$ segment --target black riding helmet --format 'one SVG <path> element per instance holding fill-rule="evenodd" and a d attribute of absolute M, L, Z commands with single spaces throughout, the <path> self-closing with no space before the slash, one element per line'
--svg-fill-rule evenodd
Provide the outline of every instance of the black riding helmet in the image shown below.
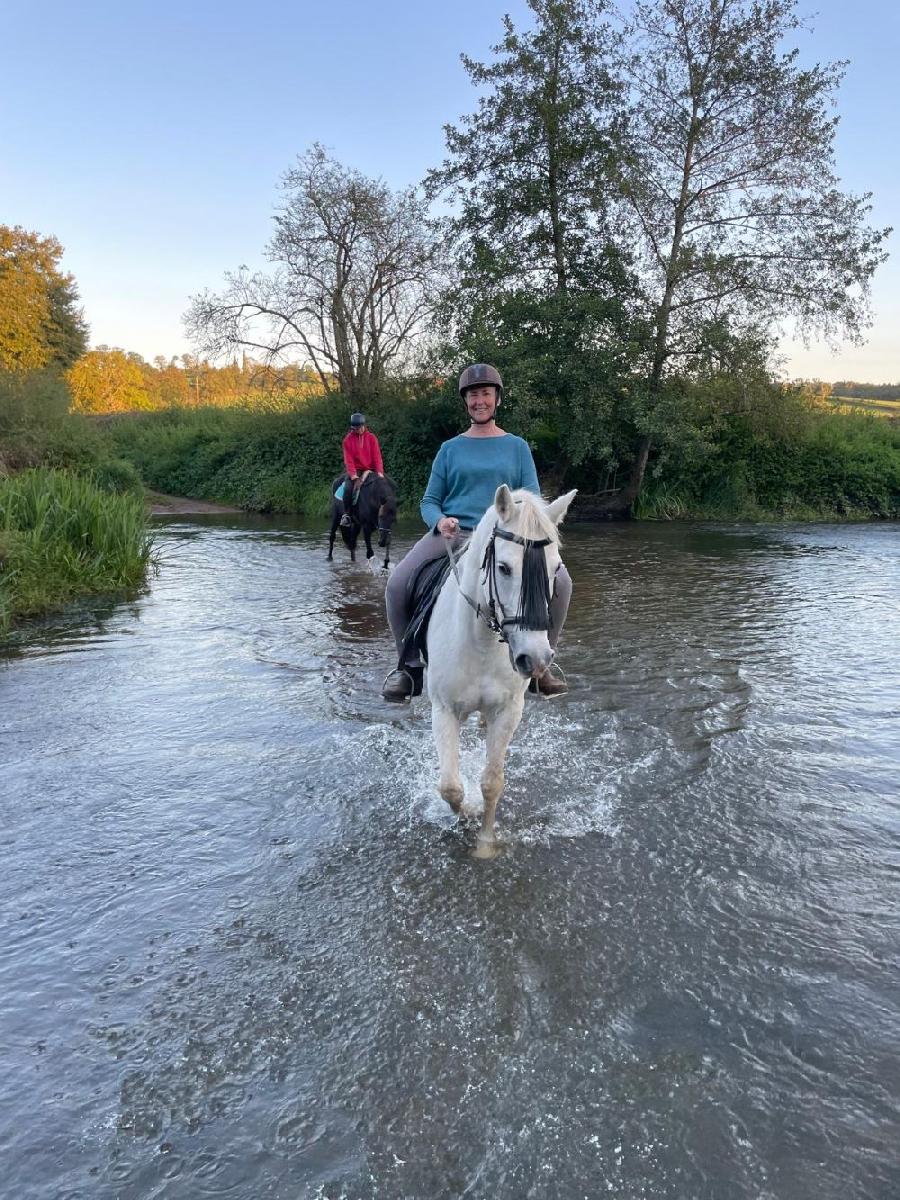
<path fill-rule="evenodd" d="M 464 400 L 466 391 L 470 388 L 478 386 L 494 386 L 497 390 L 497 403 L 502 399 L 503 389 L 503 380 L 498 370 L 493 365 L 481 363 L 468 366 L 462 373 L 459 380 L 459 394 Z"/>
<path fill-rule="evenodd" d="M 366 425 L 365 415 L 360 412 L 354 412 L 350 418 L 350 426 L 353 428 L 358 428 Z"/>

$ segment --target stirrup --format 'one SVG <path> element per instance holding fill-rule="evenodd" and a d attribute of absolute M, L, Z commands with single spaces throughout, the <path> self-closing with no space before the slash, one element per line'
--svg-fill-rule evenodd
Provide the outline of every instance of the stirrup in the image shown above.
<path fill-rule="evenodd" d="M 545 700 L 552 700 L 568 693 L 568 682 L 562 668 L 553 661 L 545 670 L 542 676 L 529 682 L 528 693 L 539 697 Z M 551 693 L 545 693 L 540 690 L 540 678 L 547 674 L 551 674 L 551 678 L 556 679 L 564 685 L 564 690 Z"/>
<path fill-rule="evenodd" d="M 381 692 L 384 699 L 406 701 L 422 694 L 423 687 L 424 667 L 414 667 L 398 665 L 389 672 L 383 681 Z M 396 674 L 404 676 L 410 681 L 410 691 L 402 696 L 394 696 L 386 695 L 384 689 L 389 679 Z"/>

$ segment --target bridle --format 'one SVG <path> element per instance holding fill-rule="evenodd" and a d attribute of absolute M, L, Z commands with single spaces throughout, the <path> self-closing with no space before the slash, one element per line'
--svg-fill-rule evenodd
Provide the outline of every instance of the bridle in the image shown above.
<path fill-rule="evenodd" d="M 548 629 L 551 625 L 549 606 L 551 598 L 543 550 L 553 539 L 528 539 L 499 528 L 496 523 L 487 542 L 481 566 L 488 589 L 488 603 L 486 607 L 469 596 L 463 588 L 457 565 L 466 548 L 456 557 L 448 539 L 445 545 L 460 593 L 479 619 L 484 621 L 490 630 L 498 635 L 500 644 L 508 644 L 507 625 L 528 629 Z M 514 617 L 508 615 L 499 597 L 496 579 L 495 543 L 498 537 L 525 547 L 518 612 Z M 539 576 L 542 585 L 536 586 Z"/>

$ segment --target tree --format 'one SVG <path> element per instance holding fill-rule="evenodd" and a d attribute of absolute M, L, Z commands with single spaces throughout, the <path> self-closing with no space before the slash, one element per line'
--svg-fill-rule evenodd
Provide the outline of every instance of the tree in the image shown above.
<path fill-rule="evenodd" d="M 45 337 L 48 354 L 48 367 L 66 371 L 88 350 L 88 327 L 85 321 L 74 279 L 69 275 L 52 280 L 49 290 L 49 317 Z"/>
<path fill-rule="evenodd" d="M 842 193 L 834 165 L 833 140 L 837 118 L 830 112 L 844 64 L 801 67 L 796 50 L 780 49 L 799 25 L 793 0 L 638 0 L 630 40 L 627 111 L 618 136 L 619 203 L 615 225 L 621 239 L 637 252 L 641 281 L 652 302 L 653 347 L 645 384 L 645 412 L 628 485 L 609 507 L 627 509 L 639 493 L 653 440 L 662 432 L 658 412 L 667 375 L 689 372 L 717 355 L 726 370 L 731 366 L 728 350 L 763 341 L 788 317 L 805 333 L 859 340 L 868 320 L 868 292 L 871 275 L 886 256 L 881 245 L 889 230 L 873 230 L 866 225 L 870 197 Z"/>
<path fill-rule="evenodd" d="M 527 0 L 536 18 L 535 29 L 519 33 L 508 16 L 503 19 L 505 36 L 492 50 L 494 61 L 483 65 L 464 55 L 460 56 L 474 86 L 483 90 L 476 113 L 445 129 L 448 158 L 425 180 L 429 194 L 447 193 L 458 209 L 445 226 L 457 245 L 460 274 L 479 288 L 494 281 L 505 287 L 511 281 L 539 292 L 565 291 L 570 284 L 594 283 L 608 244 L 596 195 L 608 175 L 613 146 L 610 116 L 617 89 L 608 65 L 616 42 L 604 19 L 607 0 Z"/>
<path fill-rule="evenodd" d="M 74 411 L 89 413 L 121 412 L 152 407 L 146 391 L 139 357 L 109 346 L 101 346 L 81 357 L 66 373 L 72 397 Z"/>
<path fill-rule="evenodd" d="M 425 184 L 432 197 L 444 193 L 455 207 L 444 227 L 454 250 L 457 277 L 440 314 L 461 355 L 496 361 L 509 379 L 520 429 L 536 438 L 553 426 L 557 434 L 551 451 L 557 471 L 603 449 L 598 439 L 609 441 L 609 426 L 634 356 L 634 291 L 626 256 L 614 246 L 606 218 L 605 197 L 612 182 L 615 116 L 620 88 L 611 72 L 619 41 L 606 21 L 607 0 L 528 0 L 536 21 L 533 29 L 518 32 L 509 17 L 504 18 L 504 36 L 487 65 L 462 56 L 470 79 L 482 92 L 476 112 L 445 131 L 448 156 L 440 168 L 431 172 Z"/>
<path fill-rule="evenodd" d="M 55 238 L 41 236 L 17 226 L 0 225 L 0 368 L 10 370 L 27 370 L 47 367 L 65 369 L 83 352 L 87 343 L 87 327 L 81 310 L 74 278 L 60 270 L 63 248 Z"/>
<path fill-rule="evenodd" d="M 299 356 L 313 366 L 323 387 L 361 398 L 379 389 L 389 369 L 403 366 L 432 305 L 440 275 L 440 243 L 426 215 L 425 202 L 411 189 L 394 193 L 381 180 L 373 180 L 330 159 L 322 147 L 316 144 L 283 176 L 283 189 L 288 196 L 275 217 L 275 232 L 268 245 L 267 258 L 277 266 L 272 275 L 242 269 L 227 276 L 223 293 L 194 296 L 185 320 L 190 335 L 203 352 L 215 356 L 245 348 L 261 353 L 268 365 Z"/>

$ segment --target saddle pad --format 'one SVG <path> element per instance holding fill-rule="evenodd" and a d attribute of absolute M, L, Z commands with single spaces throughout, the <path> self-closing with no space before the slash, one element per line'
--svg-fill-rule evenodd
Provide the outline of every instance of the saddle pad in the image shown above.
<path fill-rule="evenodd" d="M 439 558 L 426 562 L 420 569 L 413 582 L 411 605 L 412 616 L 403 635 L 398 663 L 402 669 L 404 663 L 415 660 L 418 653 L 427 664 L 427 633 L 432 611 L 438 595 L 451 569 L 450 557 L 445 554 Z"/>
<path fill-rule="evenodd" d="M 346 477 L 335 487 L 334 498 L 339 501 L 343 501 L 343 492 L 346 481 Z M 368 487 L 371 484 L 373 477 L 369 476 L 362 484 L 360 489 L 358 489 L 354 492 L 353 501 L 354 506 L 357 503 L 361 489 Z"/>
<path fill-rule="evenodd" d="M 334 492 L 334 499 L 343 502 L 344 482 L 341 482 Z M 354 506 L 357 504 L 359 497 L 359 492 L 361 489 L 354 492 L 352 502 Z"/>

